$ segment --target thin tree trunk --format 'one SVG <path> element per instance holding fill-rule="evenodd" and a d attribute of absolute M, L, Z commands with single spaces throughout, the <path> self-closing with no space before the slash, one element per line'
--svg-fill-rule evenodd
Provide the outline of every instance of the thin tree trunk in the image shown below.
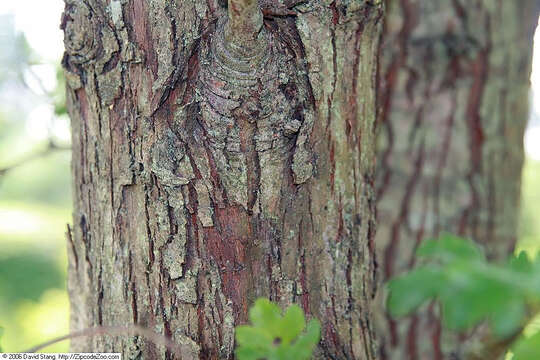
<path fill-rule="evenodd" d="M 264 15 L 248 0 L 229 0 L 229 9 L 218 0 L 110 0 L 67 0 L 62 25 L 65 32 L 66 53 L 63 61 L 68 85 L 68 107 L 73 131 L 74 223 L 69 246 L 69 290 L 72 308 L 71 321 L 73 331 L 96 325 L 138 324 L 172 338 L 186 350 L 185 359 L 231 359 L 234 351 L 234 327 L 247 321 L 247 310 L 258 296 L 267 297 L 285 306 L 296 301 L 309 315 L 321 319 L 323 329 L 317 359 L 376 359 L 371 305 L 375 291 L 374 228 L 374 169 L 375 79 L 382 8 L 380 1 L 311 1 L 307 3 L 260 1 Z M 129 359 L 173 358 L 172 353 L 138 337 L 100 337 L 72 341 L 73 351 L 120 351 Z"/>
<path fill-rule="evenodd" d="M 381 121 L 377 177 L 378 213 L 379 226 L 375 242 L 381 255 L 382 271 L 386 280 L 415 265 L 413 255 L 420 241 L 446 231 L 470 237 L 484 246 L 489 257 L 494 259 L 506 257 L 516 242 L 523 149 L 522 141 L 528 115 L 529 78 L 531 66 L 533 32 L 538 20 L 538 1 L 452 0 L 389 0 L 381 53 L 380 87 Z M 442 330 L 437 307 L 431 305 L 407 320 L 397 322 L 381 318 L 381 359 L 457 359 L 462 350 L 461 342 L 471 338 L 469 334 L 456 338 Z"/>

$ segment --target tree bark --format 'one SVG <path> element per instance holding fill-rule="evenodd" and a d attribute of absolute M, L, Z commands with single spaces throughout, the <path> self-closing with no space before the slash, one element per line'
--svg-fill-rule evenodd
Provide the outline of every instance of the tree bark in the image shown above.
<path fill-rule="evenodd" d="M 250 8 L 251 0 L 234 1 L 200 0 L 67 0 L 62 22 L 66 48 L 64 59 L 69 114 L 72 120 L 74 196 L 73 230 L 69 237 L 69 281 L 72 331 L 98 325 L 138 324 L 171 338 L 184 349 L 184 359 L 232 359 L 234 348 L 234 327 L 247 322 L 247 310 L 258 296 L 268 297 L 284 306 L 298 302 L 309 315 L 322 320 L 322 340 L 315 356 L 320 359 L 376 359 L 371 306 L 375 291 L 374 217 L 375 107 L 377 55 L 383 5 L 379 0 L 331 1 L 260 1 L 260 7 Z M 72 351 L 119 351 L 128 359 L 175 358 L 170 351 L 138 337 L 95 337 L 72 341 Z"/>
<path fill-rule="evenodd" d="M 379 223 L 376 242 L 380 254 L 384 279 L 388 279 L 414 266 L 414 253 L 420 241 L 446 231 L 472 238 L 484 247 L 490 259 L 506 258 L 516 242 L 519 208 L 521 171 L 523 160 L 523 135 L 528 115 L 529 78 L 531 67 L 533 31 L 538 21 L 538 1 L 389 0 L 381 51 L 380 84 L 380 136 L 377 174 L 378 218 Z M 475 339 L 474 333 L 453 337 L 442 329 L 437 306 L 429 305 L 408 319 L 397 322 L 387 318 L 381 319 L 381 359 L 459 359 L 463 349 L 462 342 Z"/>

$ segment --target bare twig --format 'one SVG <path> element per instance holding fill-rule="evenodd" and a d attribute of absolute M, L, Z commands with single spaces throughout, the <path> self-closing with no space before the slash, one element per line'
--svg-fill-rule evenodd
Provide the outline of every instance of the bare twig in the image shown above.
<path fill-rule="evenodd" d="M 8 172 L 17 168 L 27 163 L 48 155 L 54 152 L 58 151 L 62 151 L 71 149 L 71 147 L 56 144 L 56 143 L 50 139 L 45 149 L 29 155 L 19 160 L 15 163 L 9 166 L 0 169 L 0 176 L 4 175 Z"/>
<path fill-rule="evenodd" d="M 148 340 L 157 345 L 160 345 L 165 347 L 180 358 L 185 357 L 185 351 L 180 345 L 174 342 L 169 338 L 143 327 L 136 325 L 124 326 L 126 327 L 116 326 L 100 326 L 86 329 L 68 334 L 51 340 L 33 347 L 25 351 L 27 353 L 33 353 L 59 342 L 80 337 L 92 337 L 104 335 L 121 336 L 135 335 L 140 336 Z"/>
<path fill-rule="evenodd" d="M 229 0 L 228 9 L 228 20 L 225 32 L 225 39 L 228 45 L 233 47 L 235 51 L 243 54 L 249 56 L 252 50 L 257 47 L 259 36 L 263 26 L 263 15 L 257 0 Z"/>
<path fill-rule="evenodd" d="M 47 102 L 52 103 L 53 95 L 51 91 L 47 90 L 44 84 L 42 79 L 36 73 L 32 67 L 33 66 L 28 66 L 27 69 L 29 74 L 33 77 L 37 84 L 40 90 L 43 94 L 47 100 Z M 35 92 L 31 88 L 26 81 L 23 81 L 25 86 L 31 91 Z"/>

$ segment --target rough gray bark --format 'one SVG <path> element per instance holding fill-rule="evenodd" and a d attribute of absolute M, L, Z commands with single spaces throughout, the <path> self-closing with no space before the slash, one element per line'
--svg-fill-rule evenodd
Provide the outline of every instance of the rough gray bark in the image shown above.
<path fill-rule="evenodd" d="M 375 292 L 374 225 L 374 194 L 373 190 L 376 58 L 382 13 L 382 2 L 373 0 L 311 1 L 260 1 L 264 20 L 238 18 L 244 14 L 262 17 L 250 7 L 251 0 L 231 1 L 228 9 L 218 0 L 67 0 L 62 25 L 65 32 L 66 53 L 63 61 L 67 82 L 68 107 L 73 131 L 74 223 L 69 245 L 69 284 L 72 330 L 98 325 L 138 324 L 170 337 L 185 348 L 185 359 L 232 359 L 235 326 L 247 321 L 247 309 L 258 296 L 268 297 L 284 306 L 297 301 L 309 315 L 322 320 L 322 338 L 316 358 L 376 359 L 371 304 Z M 173 358 L 167 350 L 139 338 L 99 337 L 72 341 L 73 351 L 120 351 L 129 359 Z"/>
<path fill-rule="evenodd" d="M 380 86 L 380 127 L 379 162 L 377 170 L 378 224 L 376 242 L 381 258 L 381 267 L 385 280 L 414 266 L 413 254 L 420 241 L 446 231 L 470 237 L 484 246 L 490 258 L 505 258 L 515 244 L 519 211 L 520 185 L 523 151 L 522 139 L 528 115 L 528 99 L 533 33 L 538 20 L 538 1 L 456 0 L 389 0 L 381 53 Z M 408 319 L 397 322 L 381 318 L 381 359 L 457 359 L 463 351 L 462 341 L 474 341 L 474 334 L 464 334 L 457 339 L 442 330 L 437 307 L 431 305 Z"/>

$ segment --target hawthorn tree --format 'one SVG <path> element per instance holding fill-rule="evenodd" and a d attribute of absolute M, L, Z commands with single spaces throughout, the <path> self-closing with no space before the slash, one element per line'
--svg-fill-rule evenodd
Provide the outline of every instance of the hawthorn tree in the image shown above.
<path fill-rule="evenodd" d="M 540 3 L 535 0 L 509 1 L 481 0 L 388 0 L 380 60 L 380 136 L 376 182 L 377 194 L 378 223 L 376 241 L 384 281 L 414 266 L 414 253 L 422 239 L 447 231 L 472 238 L 484 247 L 489 259 L 505 259 L 516 243 L 519 212 L 521 171 L 523 160 L 523 135 L 529 112 L 529 79 L 531 67 L 533 33 L 538 21 Z M 443 330 L 438 308 L 432 304 L 409 318 L 398 322 L 384 316 L 378 321 L 381 347 L 380 359 L 426 359 L 435 360 L 461 358 L 468 345 L 481 339 L 482 330 L 454 336 Z"/>
<path fill-rule="evenodd" d="M 382 0 L 295 1 L 217 0 L 67 0 L 62 22 L 66 51 L 63 61 L 67 83 L 67 109 L 72 120 L 74 199 L 73 227 L 69 229 L 68 287 L 71 303 L 71 326 L 73 331 L 89 327 L 136 324 L 168 337 L 181 346 L 184 359 L 232 359 L 234 348 L 234 327 L 247 321 L 247 310 L 257 297 L 267 297 L 285 306 L 293 302 L 301 305 L 306 313 L 322 321 L 322 338 L 315 357 L 321 359 L 377 359 L 371 306 L 376 289 L 374 168 L 375 160 L 376 69 L 383 10 Z M 82 337 L 72 341 L 72 351 L 119 351 L 128 359 L 175 358 L 169 349 L 139 337 L 100 337 Z"/>

